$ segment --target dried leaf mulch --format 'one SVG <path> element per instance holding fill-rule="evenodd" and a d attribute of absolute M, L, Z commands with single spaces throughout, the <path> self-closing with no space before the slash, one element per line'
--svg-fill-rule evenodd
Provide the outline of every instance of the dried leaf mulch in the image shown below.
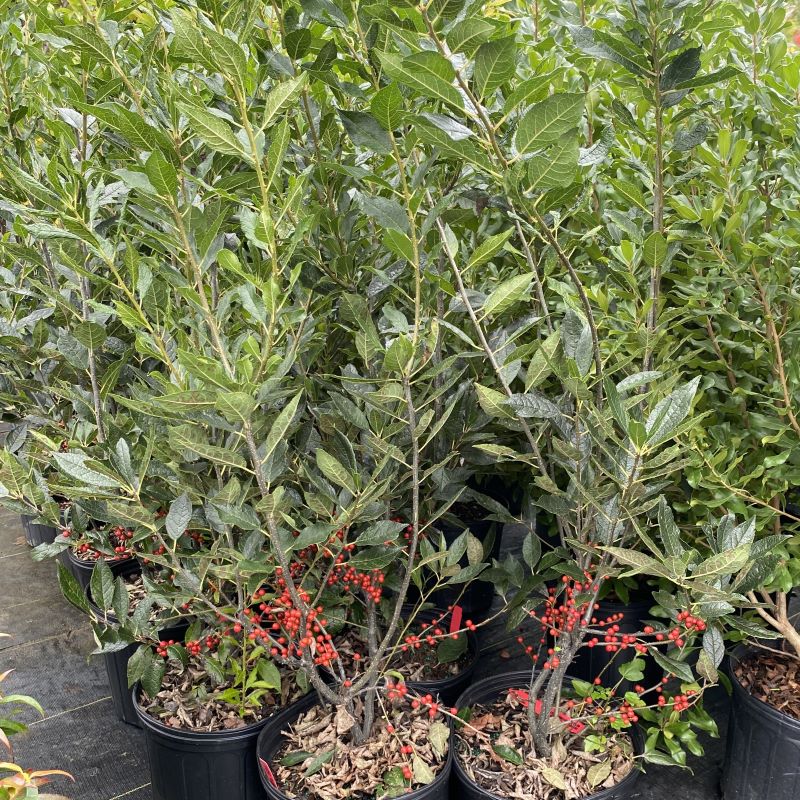
<path fill-rule="evenodd" d="M 796 719 L 800 719 L 800 660 L 791 656 L 764 651 L 750 654 L 735 666 L 735 673 L 741 684 L 751 695 L 780 711 Z"/>
<path fill-rule="evenodd" d="M 426 712 L 396 707 L 388 709 L 389 720 L 379 716 L 367 742 L 356 745 L 349 740 L 356 719 L 343 707 L 333 708 L 318 705 L 303 715 L 285 733 L 285 745 L 277 755 L 273 770 L 280 790 L 290 798 L 301 800 L 363 800 L 401 796 L 411 789 L 417 789 L 432 782 L 446 759 L 449 746 L 449 726 L 440 717 L 432 721 Z M 403 766 L 410 770 L 410 780 L 403 777 Z M 414 748 L 412 752 L 401 752 L 403 747 Z"/>
<path fill-rule="evenodd" d="M 607 732 L 610 742 L 605 753 L 588 753 L 584 751 L 582 737 L 566 735 L 564 739 L 555 738 L 552 755 L 548 760 L 534 757 L 526 710 L 515 694 L 509 693 L 508 697 L 493 703 L 473 706 L 471 719 L 457 731 L 457 758 L 467 774 L 482 789 L 498 796 L 518 800 L 580 800 L 619 783 L 633 768 L 634 760 L 631 739 L 623 734 L 615 734 L 612 729 Z"/>
<path fill-rule="evenodd" d="M 139 700 L 144 711 L 167 726 L 184 730 L 203 731 L 217 731 L 241 728 L 270 716 L 278 710 L 302 696 L 303 692 L 296 684 L 291 675 L 283 675 L 280 697 L 271 693 L 264 696 L 261 707 L 248 709 L 243 719 L 238 706 L 222 699 L 218 695 L 230 687 L 230 683 L 214 684 L 208 673 L 196 664 L 191 664 L 182 671 L 179 664 L 169 661 L 160 692 L 153 698 L 149 698 L 142 689 Z"/>

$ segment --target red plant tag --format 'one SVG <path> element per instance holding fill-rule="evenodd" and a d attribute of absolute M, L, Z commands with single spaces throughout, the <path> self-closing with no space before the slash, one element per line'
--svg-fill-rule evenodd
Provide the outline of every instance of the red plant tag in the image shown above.
<path fill-rule="evenodd" d="M 268 781 L 277 789 L 277 783 L 273 773 L 269 765 L 263 758 L 259 757 L 259 763 L 264 774 Z"/>
<path fill-rule="evenodd" d="M 463 614 L 463 610 L 461 606 L 457 605 L 453 607 L 451 618 L 450 626 L 449 630 L 451 634 L 459 630 L 461 627 L 462 618 Z"/>

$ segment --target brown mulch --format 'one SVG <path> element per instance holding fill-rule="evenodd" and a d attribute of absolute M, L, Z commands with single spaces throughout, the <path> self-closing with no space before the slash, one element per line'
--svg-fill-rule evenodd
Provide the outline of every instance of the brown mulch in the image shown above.
<path fill-rule="evenodd" d="M 300 800 L 343 800 L 353 798 L 395 797 L 432 782 L 445 760 L 449 745 L 449 726 L 441 718 L 431 721 L 426 711 L 415 712 L 407 708 L 392 707 L 387 710 L 388 720 L 379 713 L 370 737 L 364 744 L 354 745 L 349 740 L 349 735 L 356 722 L 344 707 L 332 708 L 317 705 L 298 719 L 285 734 L 286 742 L 276 757 L 273 769 L 280 790 L 288 797 Z M 411 780 L 403 779 L 403 766 L 411 770 Z M 401 753 L 403 746 L 414 748 L 412 753 Z"/>
<path fill-rule="evenodd" d="M 775 708 L 779 711 L 800 720 L 800 660 L 791 656 L 763 651 L 750 654 L 735 666 L 735 673 L 740 683 L 751 695 Z"/>
<path fill-rule="evenodd" d="M 302 692 L 293 679 L 293 675 L 282 675 L 281 696 L 270 693 L 263 695 L 261 708 L 248 708 L 244 719 L 240 714 L 239 706 L 219 698 L 218 694 L 231 687 L 229 683 L 214 684 L 207 672 L 199 664 L 191 663 L 182 671 L 179 664 L 169 661 L 160 692 L 152 699 L 141 689 L 139 701 L 144 711 L 167 726 L 184 730 L 203 731 L 217 731 L 241 728 L 270 716 L 278 710 L 302 696 Z"/>
<path fill-rule="evenodd" d="M 580 800 L 617 784 L 633 769 L 634 758 L 631 740 L 627 735 L 609 729 L 603 733 L 610 739 L 605 753 L 588 753 L 584 750 L 582 737 L 566 734 L 554 738 L 552 756 L 547 759 L 534 757 L 526 710 L 518 698 L 510 694 L 506 698 L 493 703 L 472 706 L 472 717 L 457 733 L 457 755 L 464 770 L 479 787 L 495 795 L 518 800 Z M 522 762 L 516 765 L 509 757 Z"/>

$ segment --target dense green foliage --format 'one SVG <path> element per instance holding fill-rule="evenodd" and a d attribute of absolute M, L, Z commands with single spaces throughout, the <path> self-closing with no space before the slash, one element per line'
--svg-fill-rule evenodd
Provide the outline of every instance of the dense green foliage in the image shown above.
<path fill-rule="evenodd" d="M 787 50 L 782 5 L 661 0 L 586 3 L 433 1 L 425 5 L 309 0 L 263 4 L 207 1 L 197 6 L 101 4 L 62 8 L 7 3 L 0 51 L 3 139 L 0 161 L 0 404 L 14 427 L 0 456 L 0 494 L 7 506 L 59 522 L 58 498 L 72 499 L 69 527 L 106 553 L 108 526 L 131 529 L 133 550 L 173 577 L 149 588 L 152 602 L 198 614 L 195 638 L 242 620 L 258 589 L 281 574 L 303 615 L 322 598 L 328 611 L 369 629 L 369 668 L 326 686 L 310 653 L 291 662 L 325 697 L 350 708 L 367 691 L 363 731 L 370 730 L 372 694 L 400 635 L 399 606 L 412 584 L 463 586 L 483 572 L 508 601 L 509 625 L 521 622 L 554 576 L 618 581 L 643 573 L 659 582 L 655 612 L 668 627 L 687 608 L 709 623 L 705 635 L 663 654 L 663 666 L 696 692 L 716 681 L 724 634 L 761 636 L 765 630 L 737 612 L 766 587 L 788 592 L 799 580 L 790 501 L 800 466 L 797 239 L 799 56 Z M 495 564 L 467 534 L 449 552 L 435 525 L 469 499 L 495 519 L 529 525 L 522 555 Z M 686 723 L 668 709 L 648 717 L 648 758 L 682 764 L 708 718 L 693 708 Z M 343 554 L 363 573 L 384 572 L 395 601 L 325 595 L 330 558 Z M 233 682 L 243 709 L 274 685 L 242 638 Z M 548 710 L 558 699 L 565 672 L 591 626 L 587 623 L 564 643 L 560 668 L 531 677 Z M 132 676 L 157 690 L 164 662 L 143 646 Z M 124 619 L 127 602 L 100 565 L 93 592 Z M 101 649 L 148 636 L 140 618 L 127 631 L 99 633 Z M 522 512 L 486 488 L 497 475 L 524 495 Z M 534 725 L 537 750 L 549 753 L 548 713 Z M 299 579 L 289 578 L 298 551 L 316 553 Z M 37 555 L 54 555 L 72 543 L 62 537 Z"/>

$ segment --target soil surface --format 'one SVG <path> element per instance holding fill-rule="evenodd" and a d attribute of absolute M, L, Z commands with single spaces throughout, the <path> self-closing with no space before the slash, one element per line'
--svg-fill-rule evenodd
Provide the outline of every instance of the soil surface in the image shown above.
<path fill-rule="evenodd" d="M 566 733 L 554 743 L 552 755 L 548 760 L 534 757 L 527 719 L 527 709 L 511 691 L 507 697 L 490 704 L 475 704 L 468 722 L 457 733 L 457 758 L 469 777 L 483 789 L 498 796 L 523 800 L 572 800 L 589 797 L 602 789 L 617 785 L 634 767 L 633 747 L 629 736 L 609 730 L 604 733 L 610 738 L 607 748 L 603 753 L 586 753 L 583 738 Z"/>
<path fill-rule="evenodd" d="M 800 659 L 791 656 L 765 651 L 760 651 L 749 655 L 734 667 L 736 676 L 743 687 L 753 696 L 778 710 L 796 719 L 800 719 Z"/>
<path fill-rule="evenodd" d="M 147 713 L 169 727 L 195 731 L 217 731 L 241 728 L 266 718 L 304 694 L 289 676 L 282 680 L 281 694 L 268 693 L 264 695 L 260 706 L 247 709 L 243 719 L 238 705 L 227 700 L 219 698 L 218 694 L 230 688 L 230 684 L 214 684 L 206 671 L 192 662 L 183 671 L 175 662 L 169 661 L 161 690 L 152 700 L 140 689 L 139 703 Z"/>
<path fill-rule="evenodd" d="M 415 711 L 397 706 L 385 708 L 389 721 L 379 709 L 371 736 L 362 744 L 353 744 L 349 739 L 356 720 L 343 708 L 331 709 L 317 705 L 299 718 L 286 734 L 286 742 L 272 766 L 278 786 L 288 797 L 300 800 L 367 800 L 376 797 L 387 798 L 401 796 L 411 789 L 416 789 L 433 781 L 446 758 L 449 745 L 449 727 L 440 715 L 432 721 L 425 710 Z"/>

